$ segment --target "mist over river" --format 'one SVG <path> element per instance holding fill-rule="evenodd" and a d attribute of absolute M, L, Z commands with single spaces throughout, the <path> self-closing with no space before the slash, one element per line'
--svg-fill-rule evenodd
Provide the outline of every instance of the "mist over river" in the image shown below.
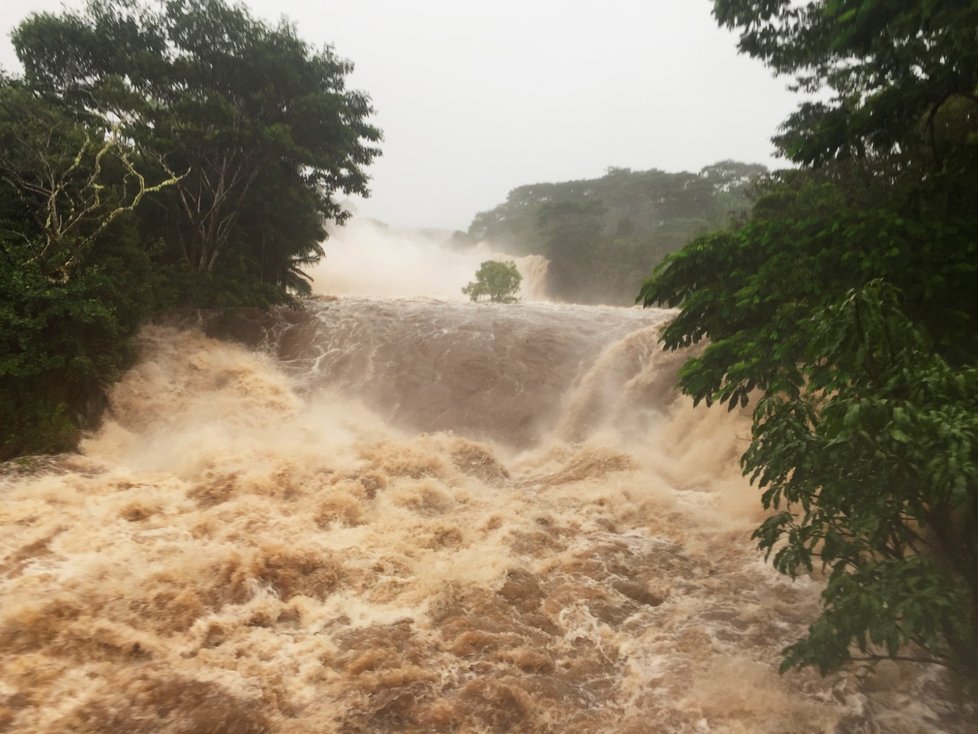
<path fill-rule="evenodd" d="M 84 440 L 80 453 L 6 467 L 0 487 L 0 732 L 285 733 L 330 732 L 767 733 L 976 731 L 956 710 L 953 692 L 935 671 L 885 664 L 873 678 L 777 672 L 781 649 L 802 635 L 817 611 L 819 581 L 781 577 L 765 564 L 748 537 L 760 518 L 757 494 L 740 474 L 738 460 L 750 433 L 745 414 L 694 407 L 671 387 L 683 355 L 662 354 L 656 338 L 670 312 L 545 303 L 479 304 L 449 299 L 459 286 L 453 280 L 436 299 L 353 296 L 308 299 L 300 310 L 203 315 L 193 324 L 144 328 L 139 361 L 110 392 L 111 410 L 101 429 Z M 320 293 L 351 292 L 322 278 Z"/>

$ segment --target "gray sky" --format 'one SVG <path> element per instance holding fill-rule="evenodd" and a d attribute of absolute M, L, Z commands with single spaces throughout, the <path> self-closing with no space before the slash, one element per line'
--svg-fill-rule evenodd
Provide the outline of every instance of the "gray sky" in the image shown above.
<path fill-rule="evenodd" d="M 737 55 L 734 36 L 717 28 L 710 14 L 711 0 L 510 0 L 358 0 L 339 3 L 326 0 L 246 0 L 256 15 L 273 21 L 284 15 L 296 23 L 302 36 L 316 45 L 332 44 L 338 54 L 357 64 L 350 85 L 371 95 L 376 111 L 375 122 L 384 130 L 383 154 L 370 169 L 372 198 L 355 204 L 360 213 L 395 224 L 466 229 L 474 214 L 502 202 L 510 189 L 523 184 L 601 176 L 608 166 L 690 171 L 724 158 L 775 165 L 770 137 L 797 102 L 761 63 Z M 9 30 L 30 11 L 80 6 L 80 0 L 0 0 L 0 65 L 11 71 L 18 68 L 8 37 Z"/>

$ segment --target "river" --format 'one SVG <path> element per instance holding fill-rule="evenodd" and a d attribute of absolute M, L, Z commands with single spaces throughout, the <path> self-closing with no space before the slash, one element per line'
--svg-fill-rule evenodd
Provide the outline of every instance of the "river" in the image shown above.
<path fill-rule="evenodd" d="M 110 392 L 110 415 L 75 454 L 8 466 L 0 480 L 0 732 L 289 732 L 766 733 L 975 731 L 955 710 L 953 695 L 937 673 L 909 666 L 885 665 L 872 678 L 777 672 L 780 649 L 801 636 L 817 612 L 819 581 L 781 577 L 766 565 L 748 537 L 761 517 L 756 493 L 740 475 L 737 459 L 750 433 L 743 413 L 694 407 L 671 387 L 682 356 L 659 352 L 656 335 L 669 312 L 543 303 L 477 304 L 448 299 L 346 296 L 308 299 L 302 309 L 201 316 L 194 324 L 146 327 L 139 337 L 141 359 Z"/>

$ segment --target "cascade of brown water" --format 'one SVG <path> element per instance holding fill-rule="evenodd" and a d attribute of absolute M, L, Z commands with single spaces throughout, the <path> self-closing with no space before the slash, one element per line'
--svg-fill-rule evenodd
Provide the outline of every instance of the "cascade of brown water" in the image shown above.
<path fill-rule="evenodd" d="M 747 538 L 757 519 L 756 494 L 739 475 L 736 459 L 749 430 L 742 415 L 693 408 L 670 389 L 677 360 L 654 349 L 662 312 L 546 304 L 503 306 L 421 300 L 345 299 L 310 303 L 305 311 L 209 318 L 202 326 L 251 345 L 217 341 L 196 329 L 146 328 L 141 360 L 111 391 L 111 416 L 77 454 L 19 469 L 7 466 L 0 485 L 0 732 L 740 732 L 973 731 L 939 690 L 937 675 L 892 665 L 869 686 L 851 678 L 820 679 L 810 671 L 778 677 L 779 650 L 802 633 L 817 609 L 818 582 L 781 578 L 761 561 Z"/>

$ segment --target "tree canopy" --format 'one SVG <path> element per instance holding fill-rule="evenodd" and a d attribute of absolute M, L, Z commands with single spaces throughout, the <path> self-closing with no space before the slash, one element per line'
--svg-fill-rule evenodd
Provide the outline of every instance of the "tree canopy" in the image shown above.
<path fill-rule="evenodd" d="M 490 260 L 482 262 L 476 274 L 476 280 L 462 288 L 462 293 L 469 296 L 474 303 L 484 297 L 488 297 L 491 302 L 513 303 L 519 300 L 516 296 L 521 286 L 522 277 L 514 261 L 503 262 Z"/>
<path fill-rule="evenodd" d="M 773 514 L 754 534 L 780 571 L 794 575 L 822 567 L 829 573 L 821 613 L 806 638 L 786 649 L 785 666 L 814 665 L 825 673 L 856 660 L 902 657 L 939 663 L 970 677 L 978 677 L 978 297 L 973 285 L 978 263 L 978 53 L 978 5 L 951 1 L 902 3 L 868 0 L 715 0 L 717 21 L 740 34 L 740 49 L 793 76 L 799 89 L 821 89 L 824 101 L 803 103 L 786 121 L 774 142 L 799 169 L 779 172 L 764 185 L 749 215 L 734 226 L 697 238 L 658 267 L 642 289 L 640 300 L 681 308 L 663 334 L 667 349 L 707 340 L 709 344 L 680 371 L 682 389 L 699 401 L 754 405 L 752 443 L 743 459 L 744 468 L 763 490 L 762 502 Z"/>
<path fill-rule="evenodd" d="M 54 97 L 81 116 L 120 120 L 118 127 L 140 154 L 169 171 L 182 174 L 173 190 L 158 203 L 169 215 L 153 221 L 154 230 L 164 229 L 170 257 L 189 273 L 213 273 L 219 266 L 242 269 L 266 282 L 302 288 L 294 269 L 320 256 L 324 221 L 346 219 L 336 194 L 367 194 L 365 167 L 376 155 L 380 133 L 366 121 L 372 109 L 365 95 L 345 89 L 345 77 L 352 67 L 328 49 L 313 50 L 287 22 L 272 28 L 252 17 L 244 7 L 219 0 L 167 0 L 157 11 L 129 0 L 90 0 L 83 13 L 33 14 L 16 29 L 12 38 L 25 69 L 25 82 L 37 91 Z M 265 212 L 244 226 L 242 219 L 256 208 Z M 273 217 L 268 206 L 286 209 L 288 216 Z"/>

